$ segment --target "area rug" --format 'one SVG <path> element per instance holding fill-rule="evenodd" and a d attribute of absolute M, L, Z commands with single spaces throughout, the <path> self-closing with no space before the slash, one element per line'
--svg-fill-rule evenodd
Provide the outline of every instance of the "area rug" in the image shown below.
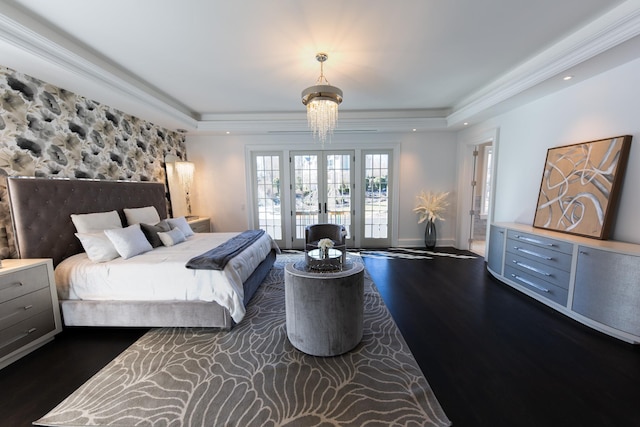
<path fill-rule="evenodd" d="M 366 257 L 381 259 L 407 259 L 414 260 L 433 259 L 437 257 L 464 259 L 475 259 L 477 256 L 463 254 L 444 252 L 440 252 L 421 249 L 403 248 L 392 248 L 385 250 L 363 250 L 359 251 L 359 255 Z"/>
<path fill-rule="evenodd" d="M 33 424 L 44 426 L 362 426 L 444 426 L 451 425 L 388 311 L 373 282 L 365 271 L 364 340 L 353 350 L 343 355 L 325 358 L 306 355 L 292 347 L 286 336 L 284 293 L 284 264 L 302 259 L 297 255 L 279 255 L 276 263 L 247 308 L 246 318 L 230 331 L 186 328 L 165 328 L 151 330 L 49 413 Z M 350 256 L 351 262 L 363 262 L 358 256 Z"/>

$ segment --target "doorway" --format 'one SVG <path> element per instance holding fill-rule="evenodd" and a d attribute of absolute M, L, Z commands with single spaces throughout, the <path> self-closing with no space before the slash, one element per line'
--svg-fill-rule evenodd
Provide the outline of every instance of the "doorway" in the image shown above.
<path fill-rule="evenodd" d="M 354 166 L 355 161 L 353 151 L 293 151 L 291 155 L 291 177 L 292 187 L 291 198 L 292 214 L 293 246 L 299 248 L 304 247 L 306 226 L 321 223 L 341 224 L 347 229 L 346 244 L 352 243 L 353 230 L 352 223 L 354 176 Z"/>
<path fill-rule="evenodd" d="M 473 177 L 471 184 L 471 206 L 470 215 L 469 250 L 482 256 L 485 255 L 488 221 L 491 204 L 492 195 L 493 165 L 494 159 L 492 142 L 488 142 L 476 145 L 472 155 Z"/>
<path fill-rule="evenodd" d="M 344 150 L 248 150 L 247 165 L 251 172 L 248 178 L 248 203 L 251 213 L 249 221 L 252 227 L 266 230 L 281 248 L 304 248 L 306 225 L 321 223 L 343 224 L 347 230 L 346 243 L 351 248 L 357 247 L 362 248 L 390 247 L 397 232 L 397 225 L 392 221 L 397 212 L 398 199 L 394 171 L 397 148 L 362 149 L 356 148 Z"/>

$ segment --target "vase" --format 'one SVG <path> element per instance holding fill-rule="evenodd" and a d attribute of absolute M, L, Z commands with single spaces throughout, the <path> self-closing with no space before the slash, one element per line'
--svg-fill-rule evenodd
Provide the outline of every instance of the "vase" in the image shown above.
<path fill-rule="evenodd" d="M 428 250 L 434 250 L 436 245 L 437 236 L 436 235 L 436 229 L 435 224 L 433 220 L 429 219 L 426 224 L 424 239 L 425 245 Z"/>

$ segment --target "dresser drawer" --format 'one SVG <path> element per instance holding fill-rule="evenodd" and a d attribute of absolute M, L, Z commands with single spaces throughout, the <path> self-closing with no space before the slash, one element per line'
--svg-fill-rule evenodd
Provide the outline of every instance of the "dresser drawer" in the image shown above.
<path fill-rule="evenodd" d="M 515 268 L 509 265 L 505 265 L 505 269 L 504 277 L 532 291 L 541 296 L 566 307 L 568 296 L 568 290 L 555 285 L 540 279 L 535 276 L 521 270 Z"/>
<path fill-rule="evenodd" d="M 51 308 L 52 304 L 50 289 L 47 287 L 0 304 L 0 330 L 4 329 L 8 327 L 24 320 L 36 314 Z"/>
<path fill-rule="evenodd" d="M 515 230 L 508 230 L 507 238 L 517 242 L 530 244 L 540 248 L 548 249 L 571 255 L 573 251 L 573 244 L 568 242 L 558 240 L 542 236 L 522 232 Z"/>
<path fill-rule="evenodd" d="M 572 260 L 572 254 L 557 251 L 550 248 L 530 243 L 523 240 L 518 240 L 510 238 L 507 242 L 506 252 L 520 256 L 537 262 L 542 263 L 561 270 L 570 271 Z"/>
<path fill-rule="evenodd" d="M 570 271 L 559 269 L 545 263 L 524 257 L 514 253 L 508 252 L 505 259 L 505 264 L 510 266 L 515 269 L 522 271 L 537 278 L 554 284 L 568 290 L 570 278 Z"/>
<path fill-rule="evenodd" d="M 54 331 L 56 327 L 52 308 L 34 316 L 0 331 L 0 358 L 45 335 L 50 332 Z"/>
<path fill-rule="evenodd" d="M 25 269 L 15 271 L 9 274 L 0 275 L 0 301 L 6 301 L 49 286 L 47 268 L 45 265 L 40 265 Z"/>

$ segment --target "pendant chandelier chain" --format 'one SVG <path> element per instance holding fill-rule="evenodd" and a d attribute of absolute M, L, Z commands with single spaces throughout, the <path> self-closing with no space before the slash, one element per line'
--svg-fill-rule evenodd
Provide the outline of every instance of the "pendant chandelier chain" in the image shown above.
<path fill-rule="evenodd" d="M 317 80 L 315 84 L 324 84 L 328 85 L 330 84 L 324 74 L 323 65 L 327 58 L 327 56 L 322 56 L 319 53 L 316 57 L 317 59 L 320 63 L 320 75 Z"/>

